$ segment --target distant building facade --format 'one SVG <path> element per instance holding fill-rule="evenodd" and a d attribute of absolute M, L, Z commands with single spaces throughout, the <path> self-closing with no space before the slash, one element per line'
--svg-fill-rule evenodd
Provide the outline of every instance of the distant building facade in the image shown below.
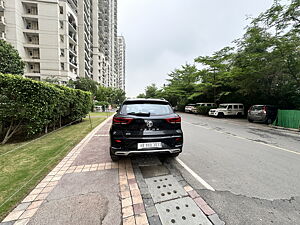
<path fill-rule="evenodd" d="M 92 79 L 104 86 L 118 87 L 118 58 L 117 23 L 117 0 L 0 0 L 0 38 L 10 42 L 19 52 L 26 65 L 24 76 L 30 78 L 37 80 L 58 80 L 60 84 L 65 84 L 70 80 L 75 80 L 79 77 L 84 77 Z"/>
<path fill-rule="evenodd" d="M 117 69 L 118 67 L 117 84 L 117 88 L 121 89 L 125 91 L 125 57 L 126 49 L 125 38 L 122 36 L 118 36 L 118 64 Z"/>

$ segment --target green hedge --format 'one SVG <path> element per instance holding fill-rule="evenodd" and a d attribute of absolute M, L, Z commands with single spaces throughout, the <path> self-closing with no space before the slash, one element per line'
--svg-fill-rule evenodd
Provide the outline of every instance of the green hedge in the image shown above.
<path fill-rule="evenodd" d="M 205 106 L 196 106 L 197 112 L 197 114 L 204 115 L 208 115 L 209 110 L 217 107 Z"/>
<path fill-rule="evenodd" d="M 0 73 L 0 114 L 1 130 L 0 137 L 5 140 L 1 142 L 4 143 L 22 128 L 22 133 L 30 135 L 41 133 L 51 127 L 61 126 L 68 123 L 81 119 L 89 112 L 92 103 L 91 98 L 91 93 L 52 84 L 44 82 L 36 81 L 15 75 L 3 74 Z"/>

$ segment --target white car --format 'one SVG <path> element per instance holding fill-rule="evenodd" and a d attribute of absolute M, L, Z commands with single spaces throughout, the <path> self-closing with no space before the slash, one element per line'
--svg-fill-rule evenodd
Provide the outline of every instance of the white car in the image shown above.
<path fill-rule="evenodd" d="M 225 104 L 220 104 L 218 108 L 214 109 L 211 109 L 209 112 L 209 116 L 221 117 L 228 116 L 243 116 L 244 114 L 244 105 L 240 103 L 227 103 Z"/>
<path fill-rule="evenodd" d="M 189 105 L 185 106 L 185 112 L 189 113 L 193 112 L 191 111 L 193 110 L 197 107 L 194 107 L 197 105 L 193 104 L 187 104 Z"/>
<path fill-rule="evenodd" d="M 214 103 L 196 103 L 196 108 L 195 106 L 193 110 L 192 108 L 192 112 L 194 113 L 197 113 L 197 106 L 213 107 L 214 107 L 218 106 Z"/>

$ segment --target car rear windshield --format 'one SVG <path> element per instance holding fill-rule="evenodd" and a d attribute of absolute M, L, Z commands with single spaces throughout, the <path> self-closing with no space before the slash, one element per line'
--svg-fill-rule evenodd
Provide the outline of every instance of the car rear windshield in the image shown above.
<path fill-rule="evenodd" d="M 148 103 L 136 103 L 124 104 L 121 109 L 120 114 L 126 115 L 130 114 L 133 115 L 137 114 L 138 115 L 144 114 L 155 115 L 167 115 L 173 113 L 173 110 L 169 104 L 159 103 L 150 103 L 146 102 Z"/>
<path fill-rule="evenodd" d="M 262 110 L 264 106 L 260 105 L 254 105 L 256 106 L 252 106 L 252 110 Z"/>

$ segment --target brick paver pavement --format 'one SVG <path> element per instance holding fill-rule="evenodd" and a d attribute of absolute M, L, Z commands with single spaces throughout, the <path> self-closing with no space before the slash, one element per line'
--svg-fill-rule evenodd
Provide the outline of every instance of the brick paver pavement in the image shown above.
<path fill-rule="evenodd" d="M 13 224 L 17 225 L 50 224 L 108 224 L 147 225 L 148 223 L 143 205 L 143 201 L 136 182 L 130 159 L 124 159 L 117 163 L 111 161 L 109 154 L 109 130 L 111 122 L 110 117 L 88 135 L 74 148 L 70 152 L 22 201 L 2 222 L 1 225 L 9 225 Z"/>

